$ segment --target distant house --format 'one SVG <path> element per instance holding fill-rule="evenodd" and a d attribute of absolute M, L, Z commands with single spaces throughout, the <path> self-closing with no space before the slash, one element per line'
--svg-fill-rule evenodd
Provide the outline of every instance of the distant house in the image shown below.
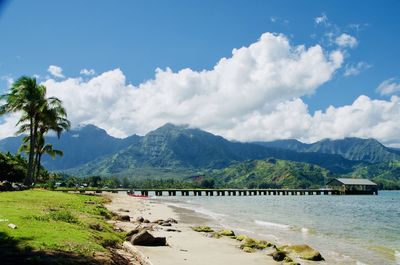
<path fill-rule="evenodd" d="M 326 186 L 330 188 L 335 190 L 339 190 L 342 194 L 370 194 L 368 195 L 378 194 L 378 188 L 377 184 L 367 179 L 342 178 L 335 178 L 337 179 L 333 179 L 327 183 L 326 182 Z"/>

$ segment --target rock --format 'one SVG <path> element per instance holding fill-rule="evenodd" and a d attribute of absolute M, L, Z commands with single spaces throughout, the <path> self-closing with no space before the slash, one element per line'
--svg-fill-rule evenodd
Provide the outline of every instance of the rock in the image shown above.
<path fill-rule="evenodd" d="M 196 227 L 192 227 L 193 230 L 197 232 L 206 232 L 208 233 L 213 232 L 215 231 L 208 226 L 198 226 Z"/>
<path fill-rule="evenodd" d="M 9 181 L 5 180 L 7 181 L 0 181 L 0 191 L 12 191 L 13 189 L 12 185 Z"/>
<path fill-rule="evenodd" d="M 163 226 L 172 226 L 171 223 L 165 222 L 164 222 L 159 225 Z"/>
<path fill-rule="evenodd" d="M 236 240 L 241 241 L 242 241 L 249 238 L 248 236 L 244 235 L 238 235 L 237 237 L 236 235 Z"/>
<path fill-rule="evenodd" d="M 286 257 L 286 253 L 283 251 L 281 251 L 277 250 L 270 254 L 275 261 L 283 261 Z"/>
<path fill-rule="evenodd" d="M 152 223 L 159 224 L 160 224 L 164 222 L 164 220 L 163 219 L 159 219 L 155 221 Z"/>
<path fill-rule="evenodd" d="M 218 232 L 217 233 L 218 235 L 223 236 L 235 236 L 235 234 L 232 230 L 224 229 L 222 230 L 221 230 Z"/>
<path fill-rule="evenodd" d="M 167 229 L 164 231 L 171 232 L 181 232 L 181 230 L 173 229 L 169 229 L 171 228 Z"/>
<path fill-rule="evenodd" d="M 240 246 L 242 249 L 246 247 L 250 247 L 249 248 L 261 250 L 266 248 L 272 246 L 272 244 L 268 242 L 262 240 L 258 240 L 247 237 L 243 241 L 242 239 L 242 243 Z"/>
<path fill-rule="evenodd" d="M 123 212 L 129 212 L 129 210 L 120 208 L 119 210 L 118 208 L 118 211 Z"/>
<path fill-rule="evenodd" d="M 151 222 L 147 219 L 145 219 L 144 218 L 143 223 L 149 223 Z"/>
<path fill-rule="evenodd" d="M 149 246 L 165 246 L 166 244 L 166 238 L 164 237 L 155 237 L 152 235 L 146 230 L 144 230 L 135 235 L 133 235 L 131 239 L 131 243 L 134 245 Z"/>
<path fill-rule="evenodd" d="M 284 249 L 285 250 L 287 251 L 296 253 L 300 258 L 306 260 L 319 261 L 323 261 L 324 259 L 320 253 L 316 250 L 307 245 L 303 244 L 305 245 L 299 245 L 285 246 Z"/>
<path fill-rule="evenodd" d="M 252 253 L 256 251 L 252 248 L 248 247 L 244 247 L 243 250 L 244 252 L 251 253 Z"/>
<path fill-rule="evenodd" d="M 177 220 L 176 220 L 172 218 L 168 218 L 166 221 L 166 222 L 173 223 L 177 224 L 178 223 Z"/>
<path fill-rule="evenodd" d="M 134 229 L 132 230 L 127 233 L 126 234 L 126 240 L 129 241 L 131 240 L 132 236 L 136 235 L 137 234 L 144 229 L 140 230 L 141 229 Z"/>
<path fill-rule="evenodd" d="M 124 221 L 129 222 L 130 220 L 130 216 L 128 215 L 121 215 L 116 218 L 120 221 Z"/>
<path fill-rule="evenodd" d="M 144 220 L 145 219 L 141 216 L 140 216 L 136 218 L 136 221 L 139 222 L 143 222 Z"/>
<path fill-rule="evenodd" d="M 12 229 L 16 229 L 17 227 L 17 225 L 11 223 L 7 225 L 9 226 L 8 227 Z"/>

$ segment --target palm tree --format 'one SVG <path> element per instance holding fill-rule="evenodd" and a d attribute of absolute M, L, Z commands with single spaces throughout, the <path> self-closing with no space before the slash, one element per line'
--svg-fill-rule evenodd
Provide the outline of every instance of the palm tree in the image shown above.
<path fill-rule="evenodd" d="M 59 150 L 55 150 L 50 146 L 45 146 L 44 135 L 50 131 L 56 131 L 58 138 L 64 130 L 68 130 L 70 126 L 65 109 L 64 109 L 60 100 L 54 97 L 46 98 L 46 87 L 37 83 L 36 78 L 23 76 L 11 85 L 10 93 L 0 96 L 0 101 L 5 100 L 6 103 L 0 107 L 0 115 L 12 112 L 21 112 L 21 117 L 16 125 L 20 126 L 17 134 L 29 132 L 27 137 L 25 137 L 22 149 L 28 152 L 28 168 L 26 177 L 24 181 L 25 185 L 31 185 L 35 175 L 35 166 L 40 172 L 40 161 L 43 153 L 56 154 L 60 154 Z"/>
<path fill-rule="evenodd" d="M 29 147 L 28 166 L 27 175 L 24 181 L 25 184 L 30 186 L 32 184 L 34 164 L 34 155 L 35 151 L 34 148 L 36 144 L 37 127 L 35 126 L 35 122 L 40 112 L 45 100 L 46 88 L 43 86 L 38 84 L 35 78 L 25 76 L 21 76 L 16 82 L 12 84 L 10 93 L 1 96 L 0 100 L 4 100 L 7 102 L 0 107 L 0 114 L 11 112 L 22 112 L 22 116 L 17 125 L 21 124 L 23 122 L 28 121 L 27 126 L 22 126 L 25 131 L 29 131 Z"/>
<path fill-rule="evenodd" d="M 67 118 L 67 115 L 65 109 L 62 105 L 62 102 L 56 98 L 52 97 L 46 99 L 41 107 L 41 111 L 39 112 L 37 117 L 35 121 L 36 134 L 35 138 L 36 138 L 35 154 L 33 172 L 33 180 L 37 181 L 36 180 L 40 173 L 41 165 L 41 159 L 43 154 L 48 154 L 54 159 L 56 155 L 62 156 L 63 152 L 59 150 L 54 149 L 52 145 L 45 143 L 45 135 L 50 131 L 56 132 L 58 138 L 60 138 L 62 132 L 70 129 L 70 122 Z M 29 136 L 22 138 L 25 144 L 21 146 L 20 151 L 26 151 L 30 149 L 28 143 L 31 137 Z M 20 133 L 24 132 L 29 125 L 25 123 L 21 125 L 19 132 Z"/>

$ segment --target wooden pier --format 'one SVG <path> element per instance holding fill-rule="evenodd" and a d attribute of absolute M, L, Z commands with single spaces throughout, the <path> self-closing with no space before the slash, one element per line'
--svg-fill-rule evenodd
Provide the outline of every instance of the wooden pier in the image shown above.
<path fill-rule="evenodd" d="M 139 194 L 145 196 L 153 196 L 151 195 L 160 196 L 257 196 L 280 195 L 341 195 L 340 191 L 336 190 L 328 189 L 136 189 L 131 191 L 132 194 Z"/>
<path fill-rule="evenodd" d="M 117 193 L 121 192 L 131 194 L 145 196 L 221 196 L 279 196 L 286 196 L 295 195 L 299 196 L 304 195 L 367 195 L 378 194 L 378 192 L 358 193 L 350 193 L 335 189 L 61 189 L 63 188 L 54 190 L 56 191 L 72 193 L 91 194 L 100 194 L 104 192 Z"/>

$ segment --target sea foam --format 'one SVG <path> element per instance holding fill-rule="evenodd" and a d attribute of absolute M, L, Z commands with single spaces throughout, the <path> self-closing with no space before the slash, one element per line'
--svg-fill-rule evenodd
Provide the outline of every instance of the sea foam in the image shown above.
<path fill-rule="evenodd" d="M 276 223 L 265 221 L 255 220 L 255 223 L 258 225 L 270 228 L 277 228 L 285 230 L 287 230 L 291 229 L 291 226 L 289 225 L 284 224 Z"/>

